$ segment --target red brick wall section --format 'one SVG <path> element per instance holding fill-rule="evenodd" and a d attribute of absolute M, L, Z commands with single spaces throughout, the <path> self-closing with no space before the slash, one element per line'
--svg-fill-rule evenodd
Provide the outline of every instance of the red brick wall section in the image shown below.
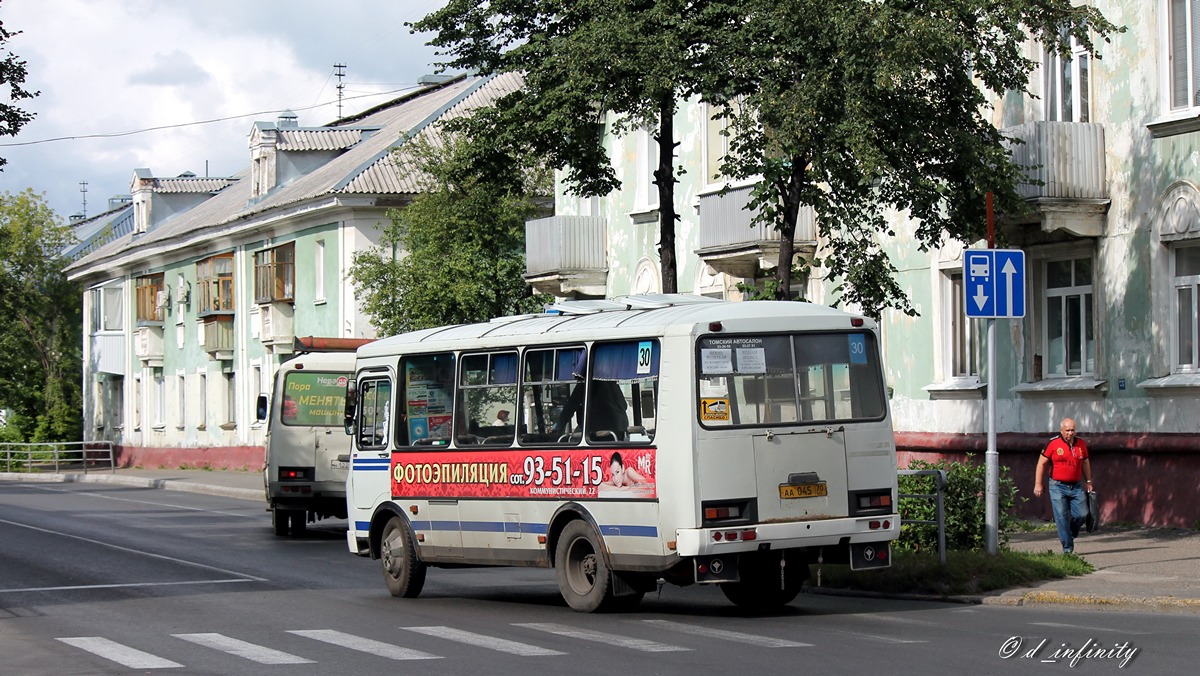
<path fill-rule="evenodd" d="M 261 471 L 265 465 L 265 452 L 263 446 L 210 447 L 188 448 L 125 446 L 114 446 L 115 461 L 118 467 L 140 467 L 148 469 L 165 469 L 198 468 L 244 470 Z"/>
<path fill-rule="evenodd" d="M 1200 523 L 1200 434 L 1096 434 L 1081 436 L 1088 442 L 1094 479 L 1103 522 L 1125 522 L 1150 526 L 1195 527 Z M 1028 498 L 1018 506 L 1018 515 L 1034 520 L 1053 520 L 1047 490 L 1040 499 L 1032 495 L 1037 458 L 1052 435 L 997 434 L 1000 467 L 1006 467 L 1018 490 L 1018 498 Z M 897 433 L 898 467 L 904 470 L 913 458 L 935 463 L 940 460 L 967 462 L 967 452 L 973 454 L 972 462 L 985 463 L 986 436 L 913 433 Z"/>

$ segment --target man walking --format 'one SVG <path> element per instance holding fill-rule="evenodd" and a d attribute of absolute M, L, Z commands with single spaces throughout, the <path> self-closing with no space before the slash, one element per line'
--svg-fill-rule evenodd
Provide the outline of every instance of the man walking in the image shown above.
<path fill-rule="evenodd" d="M 1042 453 L 1036 468 L 1034 496 L 1041 497 L 1046 465 L 1050 464 L 1050 495 L 1057 531 L 1064 553 L 1072 553 L 1075 539 L 1088 514 L 1086 492 L 1093 490 L 1091 467 L 1086 443 L 1076 436 L 1076 425 L 1074 419 L 1066 418 L 1061 422 L 1059 435 L 1050 441 Z"/>

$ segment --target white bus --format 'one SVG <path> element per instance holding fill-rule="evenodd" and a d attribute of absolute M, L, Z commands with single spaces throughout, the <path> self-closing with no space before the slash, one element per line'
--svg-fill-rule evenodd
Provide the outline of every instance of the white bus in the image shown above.
<path fill-rule="evenodd" d="M 415 597 L 423 588 L 427 567 L 491 565 L 552 567 L 566 603 L 580 611 L 633 606 L 659 582 L 717 584 L 733 603 L 763 609 L 794 600 L 812 562 L 849 562 L 855 569 L 890 566 L 889 543 L 898 536 L 896 456 L 875 325 L 870 319 L 800 302 L 728 302 L 688 295 L 656 295 L 561 303 L 540 314 L 423 330 L 379 340 L 360 348 L 345 420 L 355 442 L 348 488 L 348 546 L 355 553 L 381 560 L 386 586 L 394 596 Z"/>
<path fill-rule="evenodd" d="M 299 536 L 306 532 L 308 523 L 327 518 L 346 518 L 346 485 L 352 441 L 343 433 L 344 396 L 356 362 L 354 350 L 370 341 L 361 339 L 304 337 L 296 339 L 294 356 L 281 364 L 275 377 L 273 396 L 259 395 L 257 402 L 257 419 L 268 422 L 265 443 L 264 488 L 275 534 Z"/>

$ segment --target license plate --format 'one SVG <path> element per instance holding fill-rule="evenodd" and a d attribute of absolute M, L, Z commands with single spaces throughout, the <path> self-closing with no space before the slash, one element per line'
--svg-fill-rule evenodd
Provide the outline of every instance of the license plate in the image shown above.
<path fill-rule="evenodd" d="M 827 495 L 827 486 L 825 482 L 797 485 L 779 485 L 780 499 L 789 499 L 823 497 Z"/>
<path fill-rule="evenodd" d="M 349 462 L 333 459 L 335 460 L 331 460 L 331 469 L 349 469 Z"/>

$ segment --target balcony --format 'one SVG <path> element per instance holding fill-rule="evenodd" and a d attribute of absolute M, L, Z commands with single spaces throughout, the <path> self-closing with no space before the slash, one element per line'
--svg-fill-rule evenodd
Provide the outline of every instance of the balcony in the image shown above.
<path fill-rule="evenodd" d="M 294 308 L 291 302 L 273 302 L 259 306 L 260 327 L 259 336 L 261 343 L 275 354 L 283 354 L 292 353 L 295 340 L 293 327 L 294 323 Z"/>
<path fill-rule="evenodd" d="M 603 217 L 587 216 L 553 216 L 526 222 L 526 255 L 527 271 L 524 279 L 539 292 L 560 296 L 580 295 L 605 296 L 607 273 L 607 234 L 606 221 Z"/>
<path fill-rule="evenodd" d="M 781 239 L 778 231 L 767 225 L 751 225 L 755 212 L 745 209 L 750 199 L 751 185 L 726 191 L 700 195 L 699 207 L 699 248 L 694 252 L 715 270 L 738 278 L 754 278 L 759 271 L 777 267 Z M 810 207 L 802 207 L 798 217 L 794 241 L 796 254 L 812 254 L 816 247 L 816 228 L 814 212 Z"/>
<path fill-rule="evenodd" d="M 146 325 L 137 328 L 134 335 L 135 354 L 145 367 L 163 367 L 163 326 Z"/>
<path fill-rule="evenodd" d="M 234 315 L 217 315 L 206 318 L 203 325 L 204 341 L 204 349 L 209 355 L 211 359 L 222 361 L 232 361 L 234 354 Z"/>
<path fill-rule="evenodd" d="M 1040 121 L 1028 123 L 1003 130 L 1006 136 L 1023 140 L 1024 144 L 1013 144 L 1013 161 L 1026 167 L 1026 176 L 1043 184 L 1035 185 L 1032 181 L 1018 186 L 1018 191 L 1034 209 L 1035 219 L 1045 233 L 1060 230 L 1082 237 L 1098 237 L 1102 235 L 1107 212 L 1110 203 L 1107 180 L 1104 129 L 1101 124 L 1089 123 Z"/>
<path fill-rule="evenodd" d="M 126 337 L 124 333 L 96 333 L 91 336 L 91 344 L 90 359 L 94 372 L 105 373 L 124 376 L 125 372 L 126 352 Z"/>

